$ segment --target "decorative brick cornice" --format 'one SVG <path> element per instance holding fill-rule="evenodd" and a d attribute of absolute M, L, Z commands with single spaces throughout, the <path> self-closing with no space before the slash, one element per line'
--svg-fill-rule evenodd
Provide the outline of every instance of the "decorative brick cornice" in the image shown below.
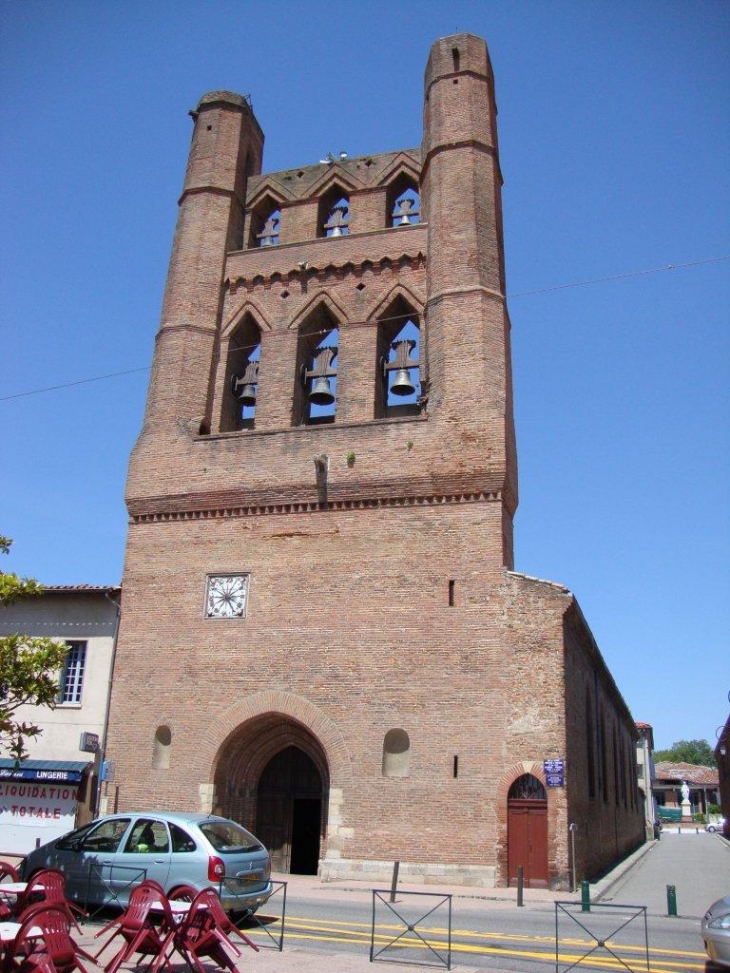
<path fill-rule="evenodd" d="M 500 491 L 480 491 L 449 494 L 436 494 L 425 496 L 412 496 L 340 499 L 323 502 L 314 500 L 249 504 L 217 504 L 189 506 L 185 509 L 170 509 L 170 501 L 161 497 L 158 507 L 153 500 L 144 501 L 145 510 L 135 510 L 135 504 L 130 502 L 130 515 L 132 523 L 138 524 L 145 523 L 208 520 L 277 515 L 304 514 L 335 511 L 366 510 L 400 507 L 420 507 L 472 503 L 499 502 L 503 499 Z"/>
<path fill-rule="evenodd" d="M 377 276 L 393 268 L 399 271 L 408 270 L 414 271 L 422 269 L 426 263 L 426 257 L 422 250 L 415 253 L 403 253 L 397 256 L 385 256 L 377 260 L 364 260 L 360 262 L 345 260 L 339 265 L 330 261 L 320 267 L 311 265 L 304 269 L 292 269 L 286 272 L 276 271 L 265 273 L 255 273 L 249 277 L 239 276 L 229 278 L 226 282 L 230 293 L 235 294 L 240 288 L 250 293 L 260 286 L 267 290 L 274 284 L 296 284 L 316 282 L 323 283 L 334 280 L 341 281 L 352 278 L 357 280 L 368 275 Z"/>

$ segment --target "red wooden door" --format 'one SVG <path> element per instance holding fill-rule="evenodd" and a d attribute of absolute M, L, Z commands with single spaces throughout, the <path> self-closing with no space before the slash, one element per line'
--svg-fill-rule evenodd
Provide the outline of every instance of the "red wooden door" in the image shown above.
<path fill-rule="evenodd" d="M 547 802 L 536 800 L 510 800 L 508 806 L 508 878 L 510 887 L 516 885 L 518 878 L 518 867 L 522 866 L 524 886 L 530 888 L 548 888 L 547 819 Z"/>

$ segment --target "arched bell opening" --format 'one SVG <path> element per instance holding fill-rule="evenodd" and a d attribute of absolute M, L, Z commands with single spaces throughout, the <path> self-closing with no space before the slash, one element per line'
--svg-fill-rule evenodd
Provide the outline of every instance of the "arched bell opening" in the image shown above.
<path fill-rule="evenodd" d="M 523 774 L 512 783 L 508 793 L 508 885 L 513 886 L 518 884 L 519 872 L 521 868 L 524 886 L 530 888 L 548 888 L 547 807 L 547 796 L 544 786 L 538 778 L 531 774 Z"/>
<path fill-rule="evenodd" d="M 338 323 L 326 305 L 320 303 L 299 329 L 298 354 L 298 366 L 299 382 L 294 404 L 295 424 L 315 425 L 333 423 L 335 419 L 337 400 L 339 334 Z"/>
<path fill-rule="evenodd" d="M 278 245 L 281 220 L 281 203 L 271 195 L 267 194 L 250 210 L 248 220 L 249 234 L 247 244 L 248 248 L 268 247 Z"/>
<path fill-rule="evenodd" d="M 421 335 L 419 314 L 400 294 L 380 318 L 377 335 L 377 349 L 379 380 L 377 384 L 375 400 L 375 418 L 420 414 L 422 407 L 421 361 Z"/>
<path fill-rule="evenodd" d="M 406 173 L 401 173 L 395 180 L 388 185 L 386 197 L 387 215 L 386 226 L 397 227 L 414 225 L 420 222 L 420 197 L 417 181 Z"/>
<path fill-rule="evenodd" d="M 315 874 L 324 851 L 329 793 L 329 769 L 325 753 L 319 741 L 301 724 L 272 712 L 240 727 L 223 746 L 215 774 L 216 811 L 241 823 L 255 834 L 272 854 L 272 870 L 282 873 Z"/>
<path fill-rule="evenodd" d="M 348 193 L 341 185 L 333 184 L 327 192 L 320 198 L 318 208 L 318 216 L 317 237 L 335 238 L 349 234 L 350 202 Z"/>
<path fill-rule="evenodd" d="M 221 424 L 221 431 L 231 431 L 254 427 L 259 378 L 259 363 L 261 351 L 261 331 L 251 315 L 247 313 L 229 337 L 226 371 L 226 384 L 223 398 Z"/>

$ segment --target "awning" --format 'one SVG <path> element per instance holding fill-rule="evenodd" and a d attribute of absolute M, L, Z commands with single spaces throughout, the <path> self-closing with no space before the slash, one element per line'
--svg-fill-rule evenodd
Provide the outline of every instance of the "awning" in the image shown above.
<path fill-rule="evenodd" d="M 75 784 L 80 783 L 84 772 L 90 764 L 84 761 L 31 760 L 22 762 L 18 765 L 10 758 L 0 758 L 0 780 L 52 782 Z"/>

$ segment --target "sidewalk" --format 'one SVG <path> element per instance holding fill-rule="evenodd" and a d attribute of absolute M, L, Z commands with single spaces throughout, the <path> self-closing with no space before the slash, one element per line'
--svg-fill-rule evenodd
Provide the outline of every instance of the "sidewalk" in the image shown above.
<path fill-rule="evenodd" d="M 717 834 L 711 834 L 694 828 L 662 830 L 661 840 L 647 843 L 640 867 L 619 868 L 602 882 L 602 888 L 594 896 L 596 901 L 646 905 L 650 915 L 668 915 L 668 897 L 667 886 L 673 886 L 676 899 L 676 909 L 679 917 L 701 919 L 711 903 L 730 893 L 730 842 Z"/>

